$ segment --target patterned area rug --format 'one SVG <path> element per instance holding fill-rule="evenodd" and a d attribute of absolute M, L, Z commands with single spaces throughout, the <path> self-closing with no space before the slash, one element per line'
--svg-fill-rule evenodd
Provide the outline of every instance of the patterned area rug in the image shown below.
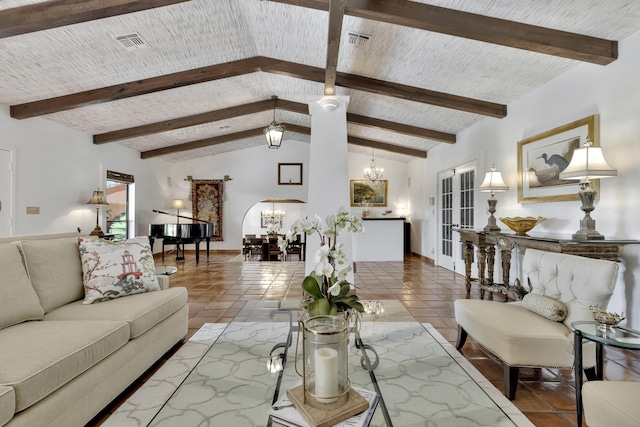
<path fill-rule="evenodd" d="M 214 233 L 210 240 L 215 241 L 222 241 L 222 218 L 223 184 L 224 180 L 191 180 L 192 214 L 193 218 L 207 221 L 214 224 Z"/>
<path fill-rule="evenodd" d="M 104 422 L 102 426 L 115 427 L 129 427 L 148 426 L 159 412 L 165 403 L 172 395 L 211 347 L 224 333 L 229 324 L 205 324 L 188 342 L 139 389 L 108 419 Z M 506 424 L 521 427 L 532 427 L 533 425 L 518 409 L 459 353 L 429 324 L 421 324 L 428 332 L 442 347 L 460 368 L 471 378 L 511 420 Z M 172 417 L 163 421 L 154 420 L 155 424 L 185 427 L 184 418 Z M 403 326 L 405 324 L 389 322 L 384 324 L 395 330 L 397 325 Z M 442 425 L 437 423 L 433 425 Z"/>

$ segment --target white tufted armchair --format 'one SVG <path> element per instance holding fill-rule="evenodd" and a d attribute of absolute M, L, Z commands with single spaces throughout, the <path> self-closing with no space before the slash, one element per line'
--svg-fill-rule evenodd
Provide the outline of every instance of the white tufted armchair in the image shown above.
<path fill-rule="evenodd" d="M 511 401 L 515 398 L 519 367 L 571 368 L 574 364 L 573 337 L 570 327 L 572 322 L 580 320 L 593 320 L 589 305 L 607 306 L 615 286 L 619 266 L 615 262 L 529 249 L 525 253 L 522 269 L 524 278 L 534 293 L 562 302 L 566 307 L 567 315 L 563 321 L 552 321 L 523 307 L 522 302 L 507 303 L 481 300 L 462 299 L 455 301 L 455 315 L 458 326 L 457 348 L 461 350 L 468 334 L 484 347 L 496 355 L 504 362 L 505 394 Z M 583 348 L 583 366 L 589 380 L 595 376 L 595 343 L 586 343 Z"/>

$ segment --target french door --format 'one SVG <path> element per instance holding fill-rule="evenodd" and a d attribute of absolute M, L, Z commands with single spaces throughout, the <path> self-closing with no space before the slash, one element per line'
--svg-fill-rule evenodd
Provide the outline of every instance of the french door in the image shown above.
<path fill-rule="evenodd" d="M 443 171 L 438 174 L 438 222 L 439 236 L 437 261 L 438 265 L 464 275 L 464 266 L 462 246 L 460 242 L 458 233 L 453 230 L 459 228 L 470 229 L 474 228 L 475 204 L 474 192 L 475 188 L 475 163 L 468 163 L 449 170 Z"/>

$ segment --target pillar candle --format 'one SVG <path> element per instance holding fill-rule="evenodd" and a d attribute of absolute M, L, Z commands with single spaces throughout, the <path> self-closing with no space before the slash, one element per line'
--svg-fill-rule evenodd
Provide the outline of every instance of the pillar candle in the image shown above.
<path fill-rule="evenodd" d="M 315 392 L 318 402 L 325 403 L 331 403 L 337 401 L 338 391 L 338 352 L 331 348 L 323 347 L 316 350 L 315 355 Z"/>

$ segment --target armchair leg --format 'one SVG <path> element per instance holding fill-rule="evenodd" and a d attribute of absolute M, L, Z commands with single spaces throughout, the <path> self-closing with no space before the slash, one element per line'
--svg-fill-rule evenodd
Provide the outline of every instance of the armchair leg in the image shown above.
<path fill-rule="evenodd" d="M 589 381 L 593 381 L 598 379 L 596 369 L 595 367 L 589 367 L 591 368 L 586 368 L 585 367 L 584 372 L 586 376 Z"/>
<path fill-rule="evenodd" d="M 519 372 L 519 367 L 515 366 L 510 366 L 504 363 L 504 372 L 505 392 L 505 396 L 510 400 L 514 400 L 516 392 L 518 382 Z"/>
<path fill-rule="evenodd" d="M 458 326 L 458 334 L 456 344 L 456 349 L 459 350 L 461 349 L 466 341 L 467 337 L 468 336 L 466 331 L 459 325 Z"/>

